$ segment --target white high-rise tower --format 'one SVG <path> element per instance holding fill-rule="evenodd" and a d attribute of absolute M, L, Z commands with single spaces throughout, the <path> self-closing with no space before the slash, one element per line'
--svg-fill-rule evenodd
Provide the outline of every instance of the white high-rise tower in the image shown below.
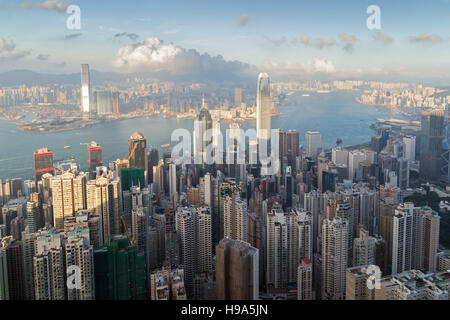
<path fill-rule="evenodd" d="M 87 113 L 91 111 L 90 101 L 91 97 L 90 75 L 89 66 L 88 64 L 82 64 L 81 67 L 82 68 L 81 73 L 81 97 L 82 111 Z"/>
<path fill-rule="evenodd" d="M 266 140 L 270 140 L 271 130 L 271 116 L 272 100 L 270 92 L 270 79 L 267 73 L 261 73 L 258 78 L 257 89 L 257 127 L 257 137 L 259 141 L 261 139 Z"/>

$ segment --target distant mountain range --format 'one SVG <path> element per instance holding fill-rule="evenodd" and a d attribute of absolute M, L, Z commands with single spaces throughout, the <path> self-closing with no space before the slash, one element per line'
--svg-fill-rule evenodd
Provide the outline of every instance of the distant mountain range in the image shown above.
<path fill-rule="evenodd" d="M 249 85 L 256 81 L 256 73 L 250 76 L 247 74 L 243 75 L 239 75 L 228 73 L 219 74 L 208 73 L 204 73 L 184 75 L 175 75 L 164 72 L 149 74 L 125 74 L 113 72 L 102 72 L 91 69 L 90 74 L 92 85 L 102 85 L 108 82 L 116 83 L 125 81 L 130 78 L 139 77 L 144 77 L 160 79 L 161 81 L 190 82 L 194 81 L 221 84 L 238 85 Z M 20 85 L 33 86 L 64 85 L 79 85 L 81 81 L 81 73 L 63 74 L 52 74 L 40 73 L 28 70 L 11 70 L 13 71 L 0 72 L 0 87 L 9 86 L 16 86 Z"/>
<path fill-rule="evenodd" d="M 65 74 L 48 74 L 40 73 L 28 70 L 14 70 L 0 73 L 0 86 L 10 86 L 25 85 L 29 86 L 40 85 L 51 85 L 55 84 L 60 85 L 70 85 L 68 84 L 76 85 L 81 82 L 81 73 Z M 108 81 L 116 82 L 125 80 L 129 75 L 111 72 L 100 72 L 95 70 L 91 70 L 91 80 L 94 85 L 100 85 Z"/>

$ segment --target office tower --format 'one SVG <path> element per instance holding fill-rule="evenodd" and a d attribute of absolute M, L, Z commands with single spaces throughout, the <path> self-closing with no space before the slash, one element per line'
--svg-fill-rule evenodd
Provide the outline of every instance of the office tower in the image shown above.
<path fill-rule="evenodd" d="M 428 207 L 421 207 L 419 208 L 414 208 L 414 216 L 413 220 L 414 226 L 414 242 L 413 246 L 414 254 L 413 260 L 414 268 L 434 272 L 437 270 L 437 253 L 439 246 L 440 218 L 439 214 Z"/>
<path fill-rule="evenodd" d="M 64 247 L 65 255 L 65 266 L 66 270 L 73 266 L 78 266 L 80 274 L 79 284 L 76 279 L 74 288 L 67 288 L 67 300 L 95 300 L 95 291 L 94 268 L 94 262 L 93 247 L 86 238 L 75 236 L 69 236 L 65 241 Z M 77 273 L 75 273 L 74 277 L 77 277 Z"/>
<path fill-rule="evenodd" d="M 297 130 L 293 130 L 285 131 L 278 129 L 277 133 L 279 141 L 278 143 L 279 147 L 280 163 L 283 163 L 283 158 L 287 158 L 287 165 L 295 169 L 296 158 L 299 154 L 299 133 Z"/>
<path fill-rule="evenodd" d="M 376 265 L 376 248 L 377 238 L 369 236 L 369 232 L 361 227 L 359 233 L 359 237 L 354 239 L 353 248 L 353 267 L 359 266 L 368 265 Z"/>
<path fill-rule="evenodd" d="M 321 139 L 322 139 L 321 134 L 320 132 L 314 131 L 309 131 L 305 133 L 306 147 L 306 152 L 307 156 L 314 158 L 316 158 L 318 155 L 322 146 Z"/>
<path fill-rule="evenodd" d="M 196 211 L 192 208 L 187 208 L 179 207 L 176 213 L 176 228 L 180 249 L 181 262 L 184 268 L 184 281 L 188 297 L 192 297 L 193 293 L 193 280 L 196 264 L 196 240 L 195 223 L 196 225 L 195 217 Z"/>
<path fill-rule="evenodd" d="M 147 142 L 145 138 L 141 132 L 135 131 L 130 137 L 128 141 L 129 151 L 129 168 L 134 169 L 144 169 L 144 176 L 147 177 L 148 173 L 148 161 L 146 148 L 147 146 Z"/>
<path fill-rule="evenodd" d="M 271 133 L 271 112 L 273 101 L 272 103 L 270 84 L 270 79 L 267 73 L 262 73 L 258 75 L 257 90 L 257 108 L 256 112 L 257 122 L 256 126 L 257 128 L 257 140 L 270 141 Z"/>
<path fill-rule="evenodd" d="M 304 257 L 299 264 L 297 274 L 298 274 L 297 287 L 297 300 L 313 300 L 313 295 L 312 284 L 313 280 L 312 275 L 313 270 L 312 263 L 310 259 Z"/>
<path fill-rule="evenodd" d="M 401 158 L 397 159 L 397 168 L 396 173 L 398 180 L 398 186 L 400 189 L 404 189 L 409 188 L 410 172 L 410 162 L 405 158 Z"/>
<path fill-rule="evenodd" d="M 404 137 L 403 138 L 403 142 L 405 146 L 405 157 L 410 163 L 414 163 L 416 158 L 416 136 L 406 136 Z"/>
<path fill-rule="evenodd" d="M 15 178 L 10 180 L 11 196 L 14 198 L 18 198 L 23 196 L 23 184 L 22 179 L 18 178 Z"/>
<path fill-rule="evenodd" d="M 36 192 L 36 182 L 33 180 L 25 180 L 24 183 L 24 191 L 23 195 L 27 198 L 29 198 L 31 194 Z M 2 192 L 0 192 L 0 199 L 2 196 Z M 0 202 L 1 204 L 1 199 Z"/>
<path fill-rule="evenodd" d="M 6 256 L 7 283 L 8 289 L 9 300 L 24 300 L 25 296 L 25 292 L 24 273 L 22 243 L 14 239 L 10 236 L 1 239 L 1 246 L 0 250 L 3 251 Z M 0 252 L 0 256 L 2 255 Z"/>
<path fill-rule="evenodd" d="M 33 233 L 37 232 L 40 226 L 40 216 L 39 203 L 31 201 L 27 201 L 27 213 L 28 229 L 28 233 Z"/>
<path fill-rule="evenodd" d="M 175 164 L 171 163 L 170 165 L 169 163 L 169 191 L 170 189 L 169 195 L 171 200 L 175 202 L 176 202 L 178 192 L 177 191 L 177 167 Z"/>
<path fill-rule="evenodd" d="M 148 235 L 147 218 L 142 207 L 132 208 L 131 217 L 131 226 L 130 233 L 139 252 L 146 252 L 147 244 L 147 233 Z"/>
<path fill-rule="evenodd" d="M 146 278 L 145 257 L 143 253 L 138 253 L 136 246 L 131 246 L 128 237 L 121 235 L 113 236 L 110 246 L 106 246 L 94 252 L 95 282 L 95 296 L 97 300 L 142 300 L 146 299 Z"/>
<path fill-rule="evenodd" d="M 91 142 L 91 143 L 87 145 L 87 160 L 89 167 L 89 171 L 91 172 L 95 172 L 97 167 L 101 166 L 103 165 L 102 156 L 102 147 L 99 145 L 94 141 Z"/>
<path fill-rule="evenodd" d="M 294 191 L 294 181 L 291 168 L 289 165 L 286 169 L 284 185 L 286 194 L 285 203 L 285 208 L 289 208 L 293 206 L 293 202 L 292 202 Z"/>
<path fill-rule="evenodd" d="M 442 161 L 441 166 L 441 181 L 446 183 L 450 183 L 450 124 L 449 126 L 450 120 L 450 104 L 447 104 L 444 109 L 443 133 L 442 153 L 441 160 Z"/>
<path fill-rule="evenodd" d="M 400 273 L 406 270 L 410 270 L 411 268 L 413 256 L 413 213 L 414 207 L 413 203 L 405 203 L 398 206 L 392 218 L 392 227 L 391 231 L 392 237 L 391 247 L 392 257 L 392 274 Z"/>
<path fill-rule="evenodd" d="M 86 175 L 81 175 L 75 176 L 73 173 L 67 172 L 61 175 L 51 178 L 51 184 L 54 224 L 57 229 L 62 229 L 64 226 L 64 217 L 73 216 L 77 211 L 86 209 Z"/>
<path fill-rule="evenodd" d="M 247 206 L 246 201 L 240 198 L 239 194 L 235 192 L 230 196 L 225 197 L 223 206 L 224 208 L 223 223 L 224 233 L 224 237 L 227 237 L 233 240 L 237 240 L 246 241 L 247 233 Z"/>
<path fill-rule="evenodd" d="M 35 255 L 33 258 L 33 268 L 35 296 L 35 300 L 65 300 L 66 276 L 66 271 L 64 262 L 63 233 L 58 232 L 53 229 L 48 230 L 42 230 L 36 235 L 35 246 Z"/>
<path fill-rule="evenodd" d="M 212 120 L 211 115 L 208 109 L 208 106 L 203 97 L 202 106 L 200 110 L 194 123 L 194 139 L 193 143 L 194 157 L 194 164 L 204 164 L 206 157 L 206 149 L 208 145 L 212 142 L 211 139 L 207 140 L 205 135 L 207 131 L 212 129 Z"/>
<path fill-rule="evenodd" d="M 209 207 L 205 206 L 203 207 L 197 208 L 197 212 L 195 216 L 196 222 L 196 246 L 197 250 L 196 257 L 196 273 L 208 272 L 213 270 L 212 261 L 212 219 Z"/>
<path fill-rule="evenodd" d="M 427 182 L 439 182 L 441 177 L 441 167 L 442 163 L 441 159 L 444 128 L 444 111 L 422 111 L 421 124 L 420 149 L 420 178 Z"/>
<path fill-rule="evenodd" d="M 346 289 L 345 300 L 372 300 L 373 298 L 374 290 L 369 289 L 367 282 L 369 278 L 373 272 L 370 265 L 359 265 L 361 266 L 356 266 L 347 269 L 346 274 Z"/>
<path fill-rule="evenodd" d="M 22 238 L 22 233 L 25 229 L 25 224 L 24 217 L 22 216 L 18 216 L 11 220 L 10 225 L 10 230 L 11 236 L 15 239 L 20 241 Z"/>
<path fill-rule="evenodd" d="M 120 96 L 119 92 L 112 92 L 112 110 L 114 115 L 119 115 L 120 113 L 119 100 L 119 96 Z"/>
<path fill-rule="evenodd" d="M 259 300 L 259 250 L 242 241 L 223 238 L 216 247 L 216 279 L 217 299 L 222 300 Z"/>
<path fill-rule="evenodd" d="M 42 149 L 38 149 L 34 154 L 34 158 L 35 180 L 37 183 L 45 173 L 47 173 L 54 174 L 53 157 L 53 152 L 49 151 L 49 149 L 47 148 L 40 148 Z"/>
<path fill-rule="evenodd" d="M 112 93 L 109 91 L 99 91 L 94 95 L 96 95 L 97 107 L 97 114 L 101 116 L 102 115 L 109 115 L 113 113 L 113 106 Z"/>
<path fill-rule="evenodd" d="M 148 168 L 149 172 L 148 177 L 148 183 L 151 184 L 154 182 L 153 175 L 153 167 L 157 166 L 159 161 L 159 154 L 158 150 L 154 148 L 150 148 L 148 155 L 148 163 L 149 161 Z"/>
<path fill-rule="evenodd" d="M 92 107 L 91 104 L 92 101 L 91 94 L 90 73 L 88 64 L 82 64 L 81 67 L 81 98 L 82 112 L 87 113 L 91 112 Z"/>
<path fill-rule="evenodd" d="M 236 108 L 240 108 L 242 103 L 242 88 L 235 88 L 234 91 L 234 107 Z"/>
<path fill-rule="evenodd" d="M 325 299 L 330 300 L 343 300 L 345 296 L 345 288 L 348 246 L 348 221 L 339 217 L 335 217 L 333 220 L 325 219 L 322 225 L 322 270 L 323 294 Z"/>
<path fill-rule="evenodd" d="M 344 148 L 340 147 L 337 147 L 332 149 L 332 162 L 336 164 L 348 165 L 348 163 L 349 151 Z"/>
<path fill-rule="evenodd" d="M 359 168 L 360 164 L 364 162 L 366 159 L 366 154 L 363 152 L 359 150 L 353 150 L 349 152 L 348 165 L 349 174 L 348 179 L 351 180 L 359 179 L 362 177 L 359 173 Z"/>

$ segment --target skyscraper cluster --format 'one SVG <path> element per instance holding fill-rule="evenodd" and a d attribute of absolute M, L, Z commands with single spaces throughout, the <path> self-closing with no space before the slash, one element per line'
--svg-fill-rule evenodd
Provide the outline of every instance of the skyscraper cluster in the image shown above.
<path fill-rule="evenodd" d="M 53 165 L 53 152 L 45 147 L 33 153 L 35 168 L 33 180 L 9 179 L 0 183 L 0 300 L 162 300 L 211 299 L 247 300 L 270 299 L 305 300 L 448 299 L 450 257 L 440 246 L 441 217 L 438 208 L 415 202 L 410 186 L 418 180 L 433 183 L 440 179 L 440 147 L 443 125 L 440 112 L 424 113 L 421 135 L 398 135 L 385 131 L 378 132 L 370 146 L 355 148 L 336 147 L 330 150 L 323 147 L 321 132 L 305 131 L 305 146 L 300 145 L 300 133 L 295 130 L 275 130 L 279 152 L 280 168 L 271 174 L 263 174 L 260 164 L 206 164 L 202 161 L 177 165 L 170 152 L 160 154 L 140 131 L 130 134 L 125 157 L 106 163 L 103 158 L 103 147 L 94 141 L 86 146 L 86 165 L 71 164 L 68 168 Z M 257 84 L 257 141 L 251 141 L 257 144 L 273 138 L 263 132 L 271 129 L 271 112 L 273 101 L 268 74 L 260 74 Z M 194 127 L 194 157 L 203 158 L 209 143 L 200 138 L 216 125 L 204 99 Z M 83 66 L 83 110 L 90 111 L 89 69 Z M 242 102 L 242 90 L 235 89 L 235 104 Z M 374 288 L 367 283 L 374 274 L 379 282 Z M 419 169 L 419 175 L 410 174 L 413 169 Z M 240 127 L 235 123 L 229 126 L 236 130 Z"/>

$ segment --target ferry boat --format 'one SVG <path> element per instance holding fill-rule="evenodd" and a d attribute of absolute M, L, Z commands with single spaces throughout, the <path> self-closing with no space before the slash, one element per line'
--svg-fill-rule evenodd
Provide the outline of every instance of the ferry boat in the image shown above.
<path fill-rule="evenodd" d="M 64 146 L 64 149 L 71 149 L 73 147 L 71 146 Z"/>
<path fill-rule="evenodd" d="M 161 148 L 169 148 L 170 146 L 170 144 L 165 144 L 161 145 Z"/>

